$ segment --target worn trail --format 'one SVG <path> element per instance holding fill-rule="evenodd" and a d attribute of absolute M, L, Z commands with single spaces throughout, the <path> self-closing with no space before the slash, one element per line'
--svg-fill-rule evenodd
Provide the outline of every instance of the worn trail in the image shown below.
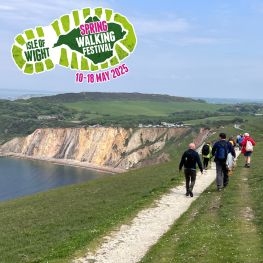
<path fill-rule="evenodd" d="M 174 188 L 167 194 L 163 196 L 160 200 L 156 201 L 153 207 L 140 211 L 136 217 L 132 221 L 130 225 L 122 225 L 119 230 L 104 238 L 105 240 L 95 253 L 89 253 L 83 257 L 72 261 L 75 263 L 126 263 L 134 263 L 140 261 L 151 246 L 155 244 L 162 235 L 169 230 L 170 226 L 187 210 L 193 201 L 197 199 L 202 192 L 215 180 L 216 173 L 214 163 L 212 163 L 212 168 L 203 172 L 205 174 L 198 173 L 194 190 L 194 197 L 185 197 L 185 186 L 183 185 Z"/>

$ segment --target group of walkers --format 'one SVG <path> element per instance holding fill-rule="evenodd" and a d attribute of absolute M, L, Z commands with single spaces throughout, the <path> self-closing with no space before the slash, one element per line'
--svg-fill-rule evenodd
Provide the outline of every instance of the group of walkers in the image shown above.
<path fill-rule="evenodd" d="M 233 167 L 236 156 L 235 147 L 238 147 L 241 152 L 245 158 L 245 168 L 250 168 L 251 158 L 252 152 L 256 142 L 248 133 L 240 134 L 236 138 L 230 137 L 227 141 L 225 133 L 219 133 L 219 140 L 212 145 L 212 143 L 208 142 L 203 145 L 201 153 L 202 155 L 202 161 L 197 151 L 194 143 L 190 143 L 187 150 L 183 154 L 180 161 L 179 166 L 179 173 L 184 166 L 184 171 L 186 186 L 186 196 L 190 196 L 193 197 L 193 189 L 195 184 L 196 176 L 196 166 L 198 166 L 201 173 L 203 175 L 203 170 L 207 170 L 211 161 L 213 157 L 216 165 L 216 182 L 217 190 L 220 191 L 228 185 L 229 179 L 229 175 Z"/>

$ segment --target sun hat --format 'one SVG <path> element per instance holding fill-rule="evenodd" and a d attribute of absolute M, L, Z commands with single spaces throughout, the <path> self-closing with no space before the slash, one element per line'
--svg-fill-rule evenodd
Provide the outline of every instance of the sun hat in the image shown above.
<path fill-rule="evenodd" d="M 244 136 L 247 137 L 249 136 L 249 133 L 244 133 Z"/>

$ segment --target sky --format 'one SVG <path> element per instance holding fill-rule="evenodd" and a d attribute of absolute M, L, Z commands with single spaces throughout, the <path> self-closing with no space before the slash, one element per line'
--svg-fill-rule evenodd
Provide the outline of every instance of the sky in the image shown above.
<path fill-rule="evenodd" d="M 0 21 L 1 25 L 0 60 L 1 81 L 0 90 L 0 98 L 7 95 L 26 94 L 50 94 L 74 92 L 91 92 L 95 91 L 104 92 L 132 92 L 162 94 L 187 97 L 233 98 L 242 99 L 263 99 L 263 0 L 200 0 L 132 1 L 111 0 L 97 1 L 80 0 L 76 1 L 48 0 L 44 1 L 32 0 L 9 0 L 0 2 Z M 39 26 L 48 26 L 56 19 L 75 10 L 81 9 L 87 7 L 93 8 L 98 7 L 108 8 L 127 17 L 134 27 L 137 38 L 137 44 L 133 53 L 123 61 L 129 69 L 128 73 L 116 79 L 103 83 L 75 83 L 75 77 L 76 71 L 58 65 L 52 70 L 37 74 L 28 75 L 21 72 L 14 63 L 11 54 L 11 48 L 14 42 L 14 38 L 25 30 Z"/>

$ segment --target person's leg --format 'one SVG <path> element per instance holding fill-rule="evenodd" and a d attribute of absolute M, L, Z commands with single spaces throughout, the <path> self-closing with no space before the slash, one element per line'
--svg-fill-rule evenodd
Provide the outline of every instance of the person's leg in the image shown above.
<path fill-rule="evenodd" d="M 223 173 L 222 166 L 220 162 L 216 161 L 216 179 L 217 189 L 220 190 L 223 188 Z"/>
<path fill-rule="evenodd" d="M 204 169 L 207 169 L 208 167 L 209 158 L 204 158 L 203 161 Z"/>
<path fill-rule="evenodd" d="M 247 159 L 246 163 L 248 168 L 250 167 L 251 160 L 251 156 L 252 152 L 248 152 L 247 155 Z"/>
<path fill-rule="evenodd" d="M 189 196 L 189 192 L 190 178 L 190 171 L 192 170 L 186 169 L 184 171 L 185 175 L 186 189 L 186 196 Z"/>
<path fill-rule="evenodd" d="M 245 167 L 249 168 L 250 167 L 251 157 L 251 152 L 246 152 L 244 153 L 245 161 Z"/>
<path fill-rule="evenodd" d="M 245 158 L 245 166 L 247 166 L 248 161 L 248 157 L 246 153 Z"/>
<path fill-rule="evenodd" d="M 223 180 L 223 186 L 225 187 L 227 186 L 229 181 L 229 177 L 228 172 L 229 172 L 227 168 L 226 163 L 222 163 Z"/>
<path fill-rule="evenodd" d="M 192 198 L 193 196 L 193 189 L 195 184 L 196 178 L 196 170 L 191 170 L 190 176 L 190 180 L 189 193 Z"/>

